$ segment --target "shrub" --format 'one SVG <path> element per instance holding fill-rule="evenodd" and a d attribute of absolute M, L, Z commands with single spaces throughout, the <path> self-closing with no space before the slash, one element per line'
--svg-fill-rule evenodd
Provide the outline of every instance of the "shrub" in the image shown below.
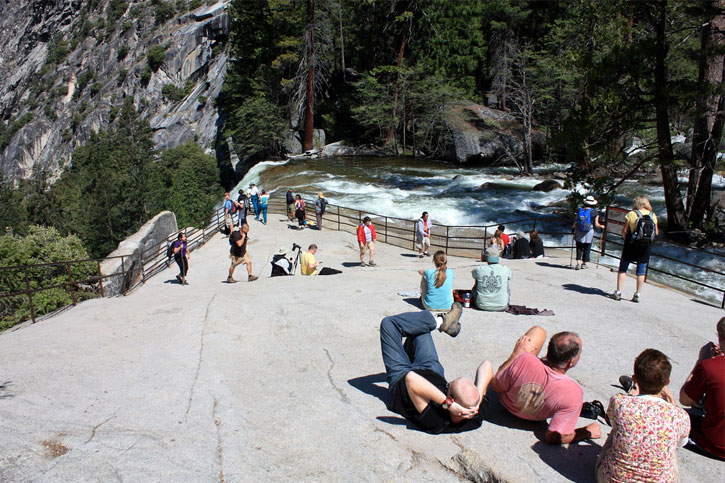
<path fill-rule="evenodd" d="M 156 72 L 163 63 L 164 62 L 166 49 L 164 45 L 157 45 L 150 47 L 147 53 L 147 57 L 148 65 L 153 72 Z"/>
<path fill-rule="evenodd" d="M 90 90 L 91 96 L 95 96 L 98 92 L 100 92 L 104 85 L 102 82 L 95 82 L 91 85 Z"/>
<path fill-rule="evenodd" d="M 141 73 L 140 78 L 141 82 L 144 86 L 148 85 L 152 75 L 152 71 L 150 67 L 150 66 L 147 65 Z"/>
<path fill-rule="evenodd" d="M 155 6 L 154 12 L 154 16 L 156 24 L 159 25 L 164 23 L 175 15 L 175 8 L 173 3 L 169 1 L 153 0 L 152 2 Z"/>
<path fill-rule="evenodd" d="M 126 45 L 122 45 L 119 49 L 117 53 L 117 61 L 121 61 L 127 57 L 129 50 L 129 49 Z"/>

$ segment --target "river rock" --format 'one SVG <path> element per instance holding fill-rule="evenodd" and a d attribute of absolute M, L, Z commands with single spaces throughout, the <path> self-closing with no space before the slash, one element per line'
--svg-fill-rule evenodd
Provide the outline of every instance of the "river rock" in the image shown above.
<path fill-rule="evenodd" d="M 339 142 L 332 143 L 325 146 L 322 151 L 322 156 L 343 156 L 352 155 L 356 152 L 354 148 L 349 146 L 345 146 L 341 141 L 337 141 Z"/>
<path fill-rule="evenodd" d="M 506 190 L 513 191 L 511 190 L 521 191 L 525 191 L 526 187 L 521 185 L 504 183 L 490 182 L 486 182 L 479 186 L 478 190 L 489 190 L 493 189 L 500 190 Z"/>
<path fill-rule="evenodd" d="M 547 192 L 551 191 L 555 189 L 561 189 L 562 185 L 558 181 L 551 179 L 549 179 L 535 185 L 532 189 L 534 191 L 538 191 Z"/>

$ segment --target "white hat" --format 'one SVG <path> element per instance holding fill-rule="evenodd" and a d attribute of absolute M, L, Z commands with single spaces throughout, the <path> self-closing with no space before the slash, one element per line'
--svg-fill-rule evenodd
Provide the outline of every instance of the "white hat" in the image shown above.
<path fill-rule="evenodd" d="M 597 205 L 597 201 L 592 195 L 588 195 L 584 200 L 584 204 L 591 206 Z"/>
<path fill-rule="evenodd" d="M 280 255 L 286 255 L 287 251 L 287 249 L 283 247 L 282 247 L 278 250 L 277 254 Z"/>

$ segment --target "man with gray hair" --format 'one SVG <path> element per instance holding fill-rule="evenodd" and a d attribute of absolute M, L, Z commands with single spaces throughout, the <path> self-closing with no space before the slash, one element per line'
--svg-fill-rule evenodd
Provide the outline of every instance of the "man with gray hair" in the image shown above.
<path fill-rule="evenodd" d="M 582 342 L 578 334 L 571 332 L 561 332 L 552 336 L 549 342 L 546 359 L 542 360 L 537 357 L 546 339 L 546 332 L 542 327 L 534 326 L 518 339 L 511 355 L 499 368 L 492 382 L 492 388 L 496 391 L 503 406 L 512 414 L 520 418 L 532 421 L 544 421 L 551 418 L 545 438 L 548 444 L 566 444 L 587 439 L 596 439 L 601 437 L 601 430 L 598 423 L 594 422 L 585 427 L 575 428 L 583 403 L 583 390 L 579 384 L 565 374 L 578 363 L 582 349 Z"/>

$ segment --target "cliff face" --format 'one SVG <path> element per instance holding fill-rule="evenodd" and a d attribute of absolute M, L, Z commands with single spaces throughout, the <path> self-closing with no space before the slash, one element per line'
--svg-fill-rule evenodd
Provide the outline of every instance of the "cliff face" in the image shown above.
<path fill-rule="evenodd" d="M 35 165 L 45 166 L 55 178 L 70 160 L 72 150 L 86 141 L 93 132 L 108 127 L 125 98 L 131 98 L 143 118 L 148 119 L 154 131 L 154 141 L 159 149 L 171 148 L 188 140 L 194 140 L 209 152 L 214 152 L 223 119 L 214 102 L 222 87 L 228 59 L 223 47 L 228 34 L 229 22 L 226 10 L 227 2 L 205 4 L 192 11 L 182 11 L 203 2 L 174 2 L 91 0 L 0 0 L 0 80 L 0 116 L 5 136 L 0 157 L 0 172 L 10 179 L 28 177 Z M 165 14 L 158 9 L 167 5 L 182 9 Z"/>

